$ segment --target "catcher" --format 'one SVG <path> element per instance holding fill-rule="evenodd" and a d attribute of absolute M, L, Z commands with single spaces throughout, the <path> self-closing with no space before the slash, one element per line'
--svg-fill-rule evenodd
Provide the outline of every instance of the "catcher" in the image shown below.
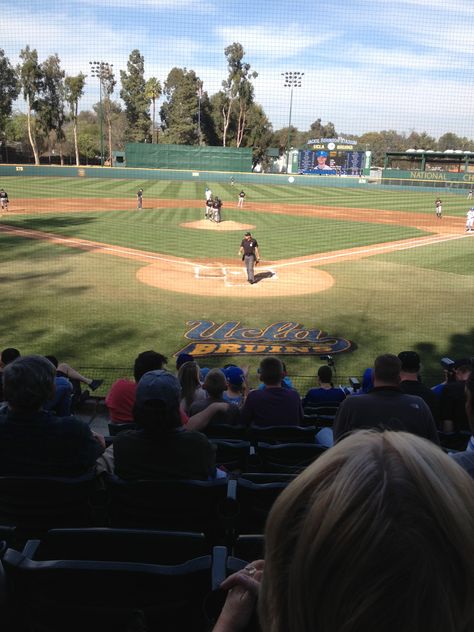
<path fill-rule="evenodd" d="M 258 244 L 255 238 L 253 238 L 250 232 L 246 232 L 240 246 L 239 255 L 242 256 L 242 260 L 244 261 L 247 273 L 248 281 L 251 285 L 256 282 L 254 276 L 254 266 L 259 263 L 260 259 L 259 249 Z"/>
<path fill-rule="evenodd" d="M 7 193 L 4 189 L 0 189 L 0 202 L 1 210 L 8 210 L 9 199 Z"/>

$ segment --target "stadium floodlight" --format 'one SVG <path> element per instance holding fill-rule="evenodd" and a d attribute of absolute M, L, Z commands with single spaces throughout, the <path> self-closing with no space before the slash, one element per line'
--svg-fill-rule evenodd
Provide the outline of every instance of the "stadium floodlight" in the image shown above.
<path fill-rule="evenodd" d="M 101 154 L 100 158 L 102 168 L 104 165 L 104 149 L 103 126 L 103 110 L 102 95 L 103 83 L 108 76 L 112 73 L 113 64 L 101 61 L 89 61 L 91 73 L 92 76 L 99 78 L 100 96 L 99 102 L 100 106 L 99 116 L 100 120 L 100 142 Z M 112 156 L 110 156 L 110 162 L 112 166 Z"/>
<path fill-rule="evenodd" d="M 303 72 L 295 71 L 288 72 L 280 73 L 284 78 L 284 87 L 290 87 L 290 102 L 289 113 L 288 134 L 286 152 L 286 172 L 289 173 L 289 152 L 290 148 L 291 128 L 292 105 L 293 97 L 293 89 L 297 87 L 301 87 L 302 83 Z"/>

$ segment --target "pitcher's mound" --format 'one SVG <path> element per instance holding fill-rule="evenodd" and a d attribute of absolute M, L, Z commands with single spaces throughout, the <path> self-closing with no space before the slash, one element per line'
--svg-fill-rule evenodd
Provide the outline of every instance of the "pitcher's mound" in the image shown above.
<path fill-rule="evenodd" d="M 205 219 L 196 221 L 184 223 L 182 223 L 181 226 L 186 228 L 206 230 L 231 231 L 240 231 L 254 229 L 255 225 L 248 224 L 244 224 L 230 220 L 224 220 L 219 223 L 216 223 Z"/>

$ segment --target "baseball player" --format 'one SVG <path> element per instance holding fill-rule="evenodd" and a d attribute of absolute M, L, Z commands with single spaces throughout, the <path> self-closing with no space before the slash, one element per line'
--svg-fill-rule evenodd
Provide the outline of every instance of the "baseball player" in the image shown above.
<path fill-rule="evenodd" d="M 435 201 L 435 213 L 437 218 L 440 219 L 442 218 L 442 203 L 440 198 L 437 198 Z"/>
<path fill-rule="evenodd" d="M 205 207 L 205 219 L 209 219 L 210 220 L 213 214 L 213 200 L 211 196 L 210 198 L 206 200 Z"/>
<path fill-rule="evenodd" d="M 8 194 L 3 188 L 1 189 L 0 190 L 0 202 L 1 210 L 8 210 L 8 205 L 9 201 Z"/>
<path fill-rule="evenodd" d="M 471 200 L 473 196 L 473 192 L 474 192 L 473 188 L 471 187 L 469 190 L 467 198 L 469 200 Z"/>
<path fill-rule="evenodd" d="M 137 193 L 137 209 L 142 209 L 143 207 L 143 190 L 144 189 L 140 188 Z"/>
<path fill-rule="evenodd" d="M 466 228 L 466 232 L 473 232 L 474 224 L 474 207 L 471 207 L 467 212 Z"/>
<path fill-rule="evenodd" d="M 210 200 L 212 197 L 212 192 L 210 188 L 206 187 L 205 192 L 205 196 L 206 202 Z"/>
<path fill-rule="evenodd" d="M 221 214 L 222 202 L 218 196 L 216 196 L 213 202 L 213 208 L 212 221 L 219 223 L 221 222 Z"/>
<path fill-rule="evenodd" d="M 250 232 L 246 232 L 240 246 L 239 252 L 239 256 L 241 256 L 245 264 L 249 284 L 255 284 L 254 271 L 254 266 L 259 263 L 260 259 L 259 249 L 258 244 L 255 238 L 253 238 Z"/>
<path fill-rule="evenodd" d="M 239 194 L 238 202 L 238 206 L 239 208 L 243 208 L 245 196 L 246 195 L 244 191 L 242 189 Z"/>

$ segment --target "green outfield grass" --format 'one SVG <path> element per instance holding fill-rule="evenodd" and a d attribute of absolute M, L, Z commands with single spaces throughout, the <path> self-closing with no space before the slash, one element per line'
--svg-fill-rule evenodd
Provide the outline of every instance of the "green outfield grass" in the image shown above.
<path fill-rule="evenodd" d="M 144 200 L 155 197 L 167 199 L 204 199 L 204 190 L 206 186 L 211 186 L 213 193 L 224 199 L 224 203 L 236 202 L 240 188 L 244 188 L 248 201 L 254 202 L 297 203 L 326 206 L 409 211 L 434 214 L 434 201 L 438 195 L 437 191 L 429 192 L 398 187 L 384 188 L 374 184 L 372 188 L 308 187 L 289 185 L 241 185 L 238 181 L 233 185 L 209 181 L 121 180 L 90 178 L 3 177 L 0 185 L 7 190 L 12 200 L 22 197 L 90 197 L 127 198 L 134 200 L 137 188 L 144 188 Z M 457 193 L 446 190 L 441 193 L 444 215 L 464 215 L 473 202 L 466 200 L 466 193 Z"/>
<path fill-rule="evenodd" d="M 352 340 L 358 346 L 354 352 L 336 357 L 336 368 L 343 382 L 348 375 L 360 375 L 378 353 L 415 349 L 421 351 L 431 382 L 437 381 L 439 357 L 474 355 L 474 327 L 471 321 L 474 285 L 473 261 L 474 237 L 354 261 L 335 263 L 323 267 L 336 281 L 329 290 L 304 296 L 267 298 L 214 298 L 186 295 L 142 285 L 134 278 L 142 263 L 0 234 L 2 313 L 0 346 L 16 346 L 23 352 L 51 353 L 80 367 L 130 367 L 138 351 L 152 348 L 171 356 L 187 343 L 183 337 L 187 320 L 208 319 L 218 322 L 234 319 L 249 327 L 261 327 L 277 321 L 297 321 L 302 325 Z M 71 214 L 2 217 L 0 222 L 110 243 L 195 258 L 209 256 L 209 247 L 216 257 L 235 257 L 242 232 L 219 233 L 179 228 L 181 222 L 200 218 L 200 209 L 174 209 L 75 213 Z M 328 218 L 306 218 L 227 209 L 234 220 L 255 224 L 264 257 L 274 259 L 410 237 L 423 233 L 402 227 L 339 221 Z M 7 190 L 12 201 L 21 197 L 133 197 L 138 186 L 143 185 L 148 196 L 169 199 L 203 198 L 203 183 L 158 182 L 30 178 L 3 178 L 0 185 Z M 301 203 L 362 208 L 405 210 L 433 213 L 434 194 L 377 190 L 245 186 L 250 201 Z M 319 358 L 286 357 L 290 374 L 313 375 L 320 363 Z M 461 215 L 468 204 L 462 196 L 442 195 L 446 214 Z M 209 184 L 229 205 L 239 187 Z M 253 371 L 260 358 L 226 358 L 227 362 L 250 363 Z M 211 367 L 217 363 L 210 358 L 202 363 Z"/>
<path fill-rule="evenodd" d="M 61 215 L 44 215 L 3 219 L 3 223 L 68 236 L 73 236 L 113 244 L 197 259 L 202 258 L 228 258 L 237 252 L 242 238 L 242 230 L 217 232 L 209 222 L 209 231 L 184 228 L 179 225 L 202 219 L 203 213 L 200 209 L 177 208 L 137 211 L 118 211 Z M 223 211 L 224 219 L 254 225 L 253 233 L 261 242 L 261 255 L 266 259 L 275 260 L 420 236 L 426 233 L 418 229 L 371 223 L 362 223 L 337 220 L 253 212 L 245 212 L 234 210 Z"/>

